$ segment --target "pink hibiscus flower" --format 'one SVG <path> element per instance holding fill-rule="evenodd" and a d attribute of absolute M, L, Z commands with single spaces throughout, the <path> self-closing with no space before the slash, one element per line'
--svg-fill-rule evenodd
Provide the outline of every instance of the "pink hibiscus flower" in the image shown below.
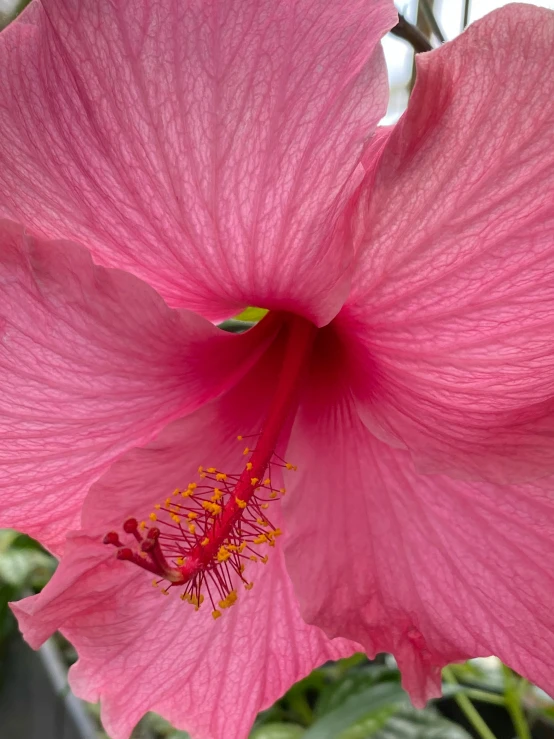
<path fill-rule="evenodd" d="M 59 628 L 80 653 L 69 679 L 77 695 L 102 702 L 104 725 L 114 739 L 124 739 L 145 710 L 156 710 L 197 737 L 236 739 L 246 736 L 256 713 L 317 664 L 358 650 L 393 652 L 416 705 L 440 692 L 440 668 L 450 661 L 493 653 L 547 690 L 554 681 L 553 559 L 554 493 L 554 13 L 518 4 L 494 13 L 439 50 L 418 58 L 418 77 L 408 111 L 394 128 L 371 136 L 387 105 L 386 71 L 378 40 L 396 21 L 389 0 L 126 0 L 46 0 L 32 5 L 0 38 L 0 215 L 0 355 L 1 523 L 33 534 L 62 559 L 56 574 L 41 594 L 13 605 L 25 637 L 35 647 Z M 272 311 L 253 330 L 240 335 L 226 334 L 209 322 L 236 313 L 247 304 Z"/>

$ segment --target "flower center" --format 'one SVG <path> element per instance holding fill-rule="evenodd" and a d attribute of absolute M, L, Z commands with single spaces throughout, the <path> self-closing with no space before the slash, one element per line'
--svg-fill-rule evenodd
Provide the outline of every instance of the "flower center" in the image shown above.
<path fill-rule="evenodd" d="M 287 332 L 283 363 L 274 394 L 261 432 L 250 437 L 237 437 L 240 441 L 252 439 L 254 443 L 242 451 L 246 460 L 241 470 L 233 474 L 213 468 L 198 467 L 199 479 L 183 489 L 177 489 L 162 503 L 157 504 L 149 517 L 149 523 L 130 518 L 124 522 L 123 529 L 131 545 L 122 542 L 118 533 L 113 531 L 105 535 L 104 543 L 117 547 L 117 559 L 131 562 L 157 576 L 153 583 L 157 587 L 164 581 L 163 593 L 167 595 L 173 586 L 182 589 L 181 598 L 194 606 L 197 611 L 206 599 L 211 603 L 213 618 L 220 618 L 222 610 L 233 606 L 238 597 L 236 587 L 240 583 L 249 591 L 254 585 L 244 574 L 250 564 L 268 562 L 268 552 L 282 532 L 270 522 L 266 510 L 285 493 L 285 488 L 273 486 L 272 478 L 277 467 L 295 471 L 295 466 L 278 456 L 275 451 L 281 431 L 296 409 L 298 384 L 315 336 L 316 327 L 305 319 L 290 316 L 282 329 Z"/>

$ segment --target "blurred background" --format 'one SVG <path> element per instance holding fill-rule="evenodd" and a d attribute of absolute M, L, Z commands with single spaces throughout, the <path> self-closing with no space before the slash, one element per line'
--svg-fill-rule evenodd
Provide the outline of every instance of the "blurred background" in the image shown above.
<path fill-rule="evenodd" d="M 468 739 L 554 739 L 554 700 L 491 657 L 448 667 L 443 672 L 444 698 L 431 702 L 423 712 L 414 710 L 400 684 L 400 676 L 392 655 L 381 655 L 372 662 L 361 654 L 337 663 L 328 663 L 291 688 L 283 698 L 258 717 L 250 739 Z M 67 671 L 77 657 L 71 645 L 57 634 L 37 652 L 30 650 L 20 637 L 7 603 L 37 592 L 49 581 L 57 562 L 34 541 L 12 530 L 0 530 L 0 739 L 107 739 L 99 720 L 99 706 L 84 703 L 71 694 L 67 682 Z M 500 0 L 411 0 L 396 6 L 406 21 L 419 29 L 426 42 L 435 47 L 461 33 L 467 25 L 507 2 Z M 415 76 L 413 45 L 397 35 L 388 34 L 383 43 L 389 71 L 391 94 L 384 125 L 396 122 L 406 108 Z M 132 739 L 187 739 L 187 733 L 177 731 L 158 716 L 148 714 L 136 728 Z M 0 0 L 0 29 L 8 24 L 28 3 Z M 554 0 L 538 0 L 535 4 L 554 9 Z"/>

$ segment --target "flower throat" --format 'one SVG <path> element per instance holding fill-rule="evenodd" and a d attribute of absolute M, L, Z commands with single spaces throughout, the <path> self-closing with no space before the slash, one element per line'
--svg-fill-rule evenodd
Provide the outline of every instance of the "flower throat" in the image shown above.
<path fill-rule="evenodd" d="M 183 489 L 177 489 L 162 503 L 156 504 L 147 522 L 129 518 L 122 524 L 129 543 L 122 542 L 118 533 L 112 530 L 104 538 L 104 543 L 116 547 L 118 559 L 130 562 L 154 574 L 153 586 L 158 587 L 164 583 L 161 592 L 168 596 L 172 587 L 181 590 L 180 598 L 198 610 L 207 598 L 215 619 L 236 602 L 238 584 L 250 591 L 254 583 L 245 577 L 247 567 L 255 563 L 267 564 L 268 552 L 282 532 L 271 523 L 266 511 L 287 491 L 273 485 L 272 477 L 277 467 L 295 471 L 296 467 L 278 456 L 275 451 L 282 429 L 295 411 L 299 381 L 315 337 L 316 327 L 304 318 L 289 316 L 280 330 L 286 331 L 286 343 L 280 375 L 261 432 L 248 437 L 238 436 L 238 441 L 247 443 L 242 452 L 244 460 L 242 469 L 233 474 L 211 467 L 198 467 L 199 479 Z"/>

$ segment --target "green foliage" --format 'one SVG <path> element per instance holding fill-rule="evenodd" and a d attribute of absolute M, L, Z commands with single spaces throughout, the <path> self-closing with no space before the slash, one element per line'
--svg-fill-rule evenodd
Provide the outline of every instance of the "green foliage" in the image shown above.
<path fill-rule="evenodd" d="M 219 324 L 219 328 L 228 332 L 237 333 L 241 333 L 252 327 L 261 320 L 269 312 L 265 309 L 257 308 L 253 307 L 249 307 L 236 316 Z"/>
<path fill-rule="evenodd" d="M 255 323 L 260 321 L 268 312 L 268 310 L 260 308 L 254 307 L 248 307 L 237 316 L 236 315 L 236 320 L 241 321 L 246 321 Z"/>
<path fill-rule="evenodd" d="M 339 705 L 332 710 L 320 716 L 304 735 L 304 739 L 351 739 L 351 732 L 362 725 L 364 726 L 363 736 L 374 736 L 378 730 L 384 727 L 392 716 L 398 711 L 401 706 L 407 704 L 407 696 L 398 682 L 382 682 L 356 690 Z"/>
<path fill-rule="evenodd" d="M 12 530 L 0 530 L 0 581 L 5 585 L 11 586 L 18 591 L 28 589 L 39 590 L 44 586 L 53 573 L 55 566 L 55 560 L 49 555 L 33 540 Z"/>
<path fill-rule="evenodd" d="M 38 591 L 47 583 L 55 568 L 55 560 L 49 555 L 33 540 L 26 536 L 9 529 L 0 530 L 0 655 L 8 639 L 14 632 L 16 628 L 15 620 L 9 608 L 9 602 L 21 598 L 24 593 Z"/>
<path fill-rule="evenodd" d="M 305 733 L 304 729 L 298 725 L 290 723 L 268 723 L 254 730 L 250 735 L 250 739 L 298 739 L 304 735 Z"/>

